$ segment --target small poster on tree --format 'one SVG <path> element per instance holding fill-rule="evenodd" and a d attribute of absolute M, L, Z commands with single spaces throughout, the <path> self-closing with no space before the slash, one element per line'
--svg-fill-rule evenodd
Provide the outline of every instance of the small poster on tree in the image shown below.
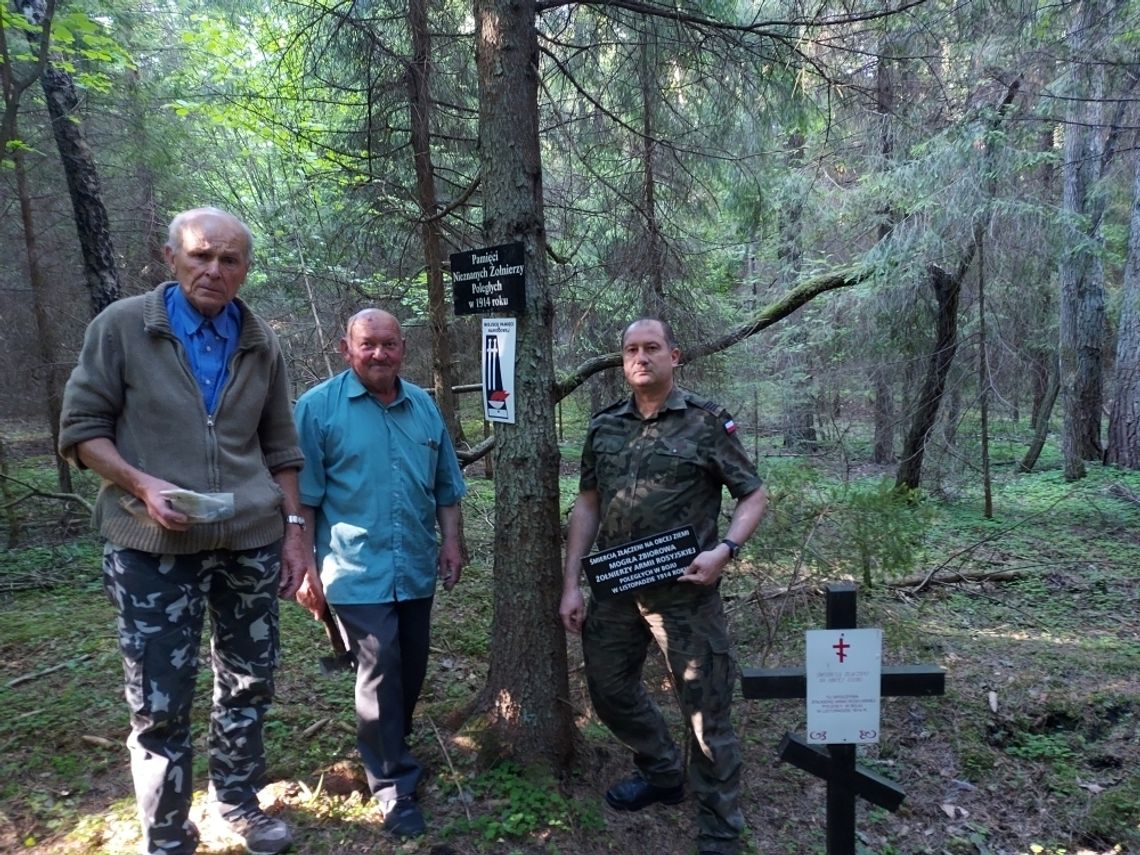
<path fill-rule="evenodd" d="M 515 424 L 515 356 L 517 323 L 515 318 L 483 318 L 482 323 L 482 379 L 485 420 Z"/>

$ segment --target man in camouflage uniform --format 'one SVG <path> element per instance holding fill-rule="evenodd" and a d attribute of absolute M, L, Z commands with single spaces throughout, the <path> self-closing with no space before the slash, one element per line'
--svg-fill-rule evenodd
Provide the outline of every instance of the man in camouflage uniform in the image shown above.
<path fill-rule="evenodd" d="M 606 791 L 606 802 L 616 810 L 637 811 L 656 803 L 677 804 L 684 800 L 684 761 L 662 715 L 641 682 L 650 639 L 655 640 L 664 654 L 678 700 L 691 728 L 691 782 L 699 806 L 697 850 L 704 855 L 729 855 L 739 852 L 743 820 L 738 804 L 741 755 L 730 717 L 735 670 L 718 586 L 723 569 L 755 529 L 766 509 L 767 497 L 760 478 L 734 434 L 736 427 L 724 409 L 674 385 L 673 372 L 681 357 L 668 323 L 645 318 L 629 324 L 622 337 L 623 369 L 633 396 L 593 416 L 583 451 L 579 494 L 570 519 L 560 614 L 567 631 L 581 633 L 588 687 L 597 715 L 632 752 L 637 773 Z M 701 550 L 678 580 L 643 588 L 585 604 L 580 585 L 581 562 L 595 540 L 600 550 L 688 525 L 693 527 Z M 724 539 L 718 541 L 717 526 L 723 486 L 739 501 Z"/>
<path fill-rule="evenodd" d="M 284 821 L 261 812 L 256 795 L 265 767 L 262 733 L 278 657 L 278 596 L 293 597 L 305 573 L 297 476 L 303 460 L 292 418 L 285 364 L 274 332 L 235 297 L 251 264 L 252 242 L 248 228 L 232 215 L 211 207 L 182 212 L 172 220 L 165 252 L 176 279 L 142 295 L 115 302 L 90 322 L 78 361 L 65 390 L 60 437 L 61 454 L 103 477 L 93 519 L 104 539 L 104 585 L 116 609 L 132 731 L 128 743 L 145 853 L 194 853 L 200 834 L 189 818 L 193 788 L 190 716 L 205 614 L 211 615 L 214 686 L 208 741 L 211 798 L 216 812 L 252 853 L 280 853 L 291 845 L 291 832 Z M 230 498 L 213 512 L 186 503 L 201 500 L 170 492 L 181 490 Z"/>

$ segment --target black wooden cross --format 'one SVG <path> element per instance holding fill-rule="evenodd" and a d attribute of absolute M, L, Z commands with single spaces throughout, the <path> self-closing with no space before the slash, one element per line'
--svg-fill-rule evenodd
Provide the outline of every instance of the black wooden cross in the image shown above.
<path fill-rule="evenodd" d="M 857 795 L 892 812 L 899 807 L 906 794 L 894 782 L 856 765 L 856 746 L 852 744 L 827 744 L 825 752 L 788 731 L 780 742 L 778 757 L 827 781 L 827 855 L 855 855 L 855 800 Z M 807 686 L 805 669 L 742 669 L 742 688 L 744 697 L 750 699 L 779 699 L 806 698 Z M 937 666 L 920 665 L 916 666 L 883 666 L 880 692 L 882 696 L 927 696 L 944 694 L 945 671 Z M 826 629 L 856 629 L 856 589 L 852 583 L 835 583 L 826 587 Z"/>

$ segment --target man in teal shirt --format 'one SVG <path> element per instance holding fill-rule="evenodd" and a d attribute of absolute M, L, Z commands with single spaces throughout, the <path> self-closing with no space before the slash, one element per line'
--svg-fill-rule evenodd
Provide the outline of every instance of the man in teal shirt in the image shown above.
<path fill-rule="evenodd" d="M 422 835 L 426 826 L 415 795 L 422 768 L 407 747 L 412 716 L 426 672 L 430 633 L 430 616 L 437 576 L 449 592 L 460 577 L 459 516 L 465 485 L 451 441 L 437 407 L 424 390 L 398 376 L 407 346 L 398 321 L 390 313 L 368 308 L 350 318 L 339 347 L 349 369 L 309 390 L 298 400 L 294 414 L 306 463 L 300 483 L 302 510 L 314 557 L 297 600 L 318 615 L 327 600 L 335 609 L 356 660 L 357 742 L 370 787 L 384 818 L 384 828 L 399 837 Z"/>

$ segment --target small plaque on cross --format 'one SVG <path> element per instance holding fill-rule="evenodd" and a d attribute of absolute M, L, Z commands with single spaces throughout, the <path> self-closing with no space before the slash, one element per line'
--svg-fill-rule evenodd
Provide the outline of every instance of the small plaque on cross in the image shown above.
<path fill-rule="evenodd" d="M 879 742 L 882 629 L 860 629 L 810 630 L 806 632 L 806 660 L 807 742 L 814 744 L 866 744 Z"/>

